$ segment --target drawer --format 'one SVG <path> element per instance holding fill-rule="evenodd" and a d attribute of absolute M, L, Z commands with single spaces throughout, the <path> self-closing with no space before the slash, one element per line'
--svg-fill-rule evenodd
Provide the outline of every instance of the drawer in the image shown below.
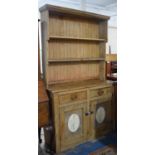
<path fill-rule="evenodd" d="M 101 88 L 90 90 L 90 98 L 101 97 L 110 97 L 112 94 L 112 87 L 107 87 L 109 88 Z"/>
<path fill-rule="evenodd" d="M 78 101 L 82 101 L 87 99 L 87 92 L 85 91 L 80 91 L 82 92 L 77 92 L 64 94 L 59 96 L 60 102 L 60 104 L 65 103 L 73 102 Z"/>

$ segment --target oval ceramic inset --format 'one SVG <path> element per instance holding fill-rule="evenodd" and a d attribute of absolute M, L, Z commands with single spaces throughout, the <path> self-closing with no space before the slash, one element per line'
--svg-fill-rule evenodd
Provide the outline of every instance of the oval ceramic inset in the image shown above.
<path fill-rule="evenodd" d="M 96 119 L 99 124 L 100 124 L 104 121 L 106 114 L 106 113 L 105 109 L 102 107 L 101 107 L 97 109 L 96 114 Z"/>
<path fill-rule="evenodd" d="M 69 131 L 74 132 L 75 132 L 79 129 L 80 125 L 80 119 L 78 115 L 77 114 L 74 114 L 70 115 L 70 116 L 68 120 L 68 127 Z"/>

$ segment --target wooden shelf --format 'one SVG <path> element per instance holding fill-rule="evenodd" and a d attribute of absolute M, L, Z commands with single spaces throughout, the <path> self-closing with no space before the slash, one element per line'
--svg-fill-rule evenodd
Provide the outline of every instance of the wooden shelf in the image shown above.
<path fill-rule="evenodd" d="M 88 41 L 93 41 L 102 42 L 106 42 L 106 39 L 102 39 L 92 38 L 81 38 L 73 37 L 59 36 L 51 36 L 50 35 L 49 40 L 59 39 L 64 40 L 75 40 Z"/>
<path fill-rule="evenodd" d="M 52 63 L 63 62 L 80 62 L 84 61 L 82 62 L 91 61 L 104 61 L 104 58 L 70 58 L 66 59 L 52 59 L 48 60 L 48 63 Z"/>
<path fill-rule="evenodd" d="M 74 81 L 91 80 L 97 79 L 102 80 L 106 80 L 106 73 L 105 75 L 106 67 L 106 56 L 105 58 L 106 50 L 106 45 L 108 38 L 108 30 L 107 32 L 108 24 L 108 20 L 109 18 L 101 15 L 98 18 L 98 15 L 87 15 L 78 11 L 71 13 L 66 8 L 66 11 L 62 11 L 63 8 L 57 9 L 50 8 L 50 9 L 46 8 L 45 11 L 41 11 L 42 31 L 42 48 L 43 52 L 42 56 L 43 74 L 45 81 L 47 90 L 50 84 L 47 82 L 49 81 L 52 83 L 62 83 Z"/>

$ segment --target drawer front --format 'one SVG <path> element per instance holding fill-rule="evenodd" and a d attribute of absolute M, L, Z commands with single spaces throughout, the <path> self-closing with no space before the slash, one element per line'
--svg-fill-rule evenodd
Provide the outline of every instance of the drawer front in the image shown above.
<path fill-rule="evenodd" d="M 91 98 L 100 97 L 110 97 L 112 94 L 112 87 L 107 87 L 109 88 L 101 88 L 90 90 L 90 96 Z"/>
<path fill-rule="evenodd" d="M 59 96 L 60 102 L 60 104 L 65 103 L 73 102 L 78 101 L 82 101 L 87 99 L 87 92 L 85 91 L 80 91 L 82 92 L 77 92 L 71 93 L 63 94 Z"/>
<path fill-rule="evenodd" d="M 38 106 L 38 126 L 41 127 L 48 125 L 48 102 L 42 102 L 44 103 L 39 103 Z"/>

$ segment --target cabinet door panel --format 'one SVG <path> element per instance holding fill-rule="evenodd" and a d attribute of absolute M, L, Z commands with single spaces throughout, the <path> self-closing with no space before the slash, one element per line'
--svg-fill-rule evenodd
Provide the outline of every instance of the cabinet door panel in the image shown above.
<path fill-rule="evenodd" d="M 85 139 L 86 125 L 85 113 L 86 109 L 86 103 L 82 103 L 82 104 L 68 106 L 66 107 L 61 107 L 60 110 L 60 133 L 61 151 L 74 146 L 80 143 L 84 142 Z"/>
<path fill-rule="evenodd" d="M 107 101 L 99 100 L 95 100 L 97 101 L 92 101 L 90 105 L 90 108 L 93 113 L 92 112 L 91 119 L 91 130 L 92 128 L 91 136 L 93 139 L 96 138 L 98 138 L 102 136 L 106 133 L 111 130 L 112 126 L 112 119 L 111 104 L 111 100 Z"/>

